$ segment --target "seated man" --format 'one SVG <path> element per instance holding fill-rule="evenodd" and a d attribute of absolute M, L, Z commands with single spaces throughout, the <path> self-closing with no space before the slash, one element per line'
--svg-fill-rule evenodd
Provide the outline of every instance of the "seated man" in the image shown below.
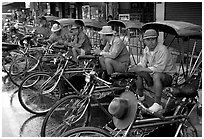
<path fill-rule="evenodd" d="M 68 43 L 68 46 L 72 47 L 73 61 L 78 62 L 77 57 L 79 55 L 84 55 L 89 52 L 91 51 L 91 46 L 92 48 L 90 40 L 88 37 L 83 31 L 82 27 L 76 24 L 74 24 L 71 28 L 71 34 L 74 35 L 74 41 L 70 43 Z"/>
<path fill-rule="evenodd" d="M 69 36 L 65 33 L 64 32 L 62 29 L 62 28 L 60 24 L 53 24 L 52 28 L 51 29 L 52 33 L 48 40 L 48 41 L 52 43 L 56 43 L 58 46 L 63 48 L 68 45 L 69 40 Z"/>
<path fill-rule="evenodd" d="M 174 63 L 173 64 L 173 59 L 171 54 L 168 50 L 167 47 L 162 44 L 158 43 L 158 34 L 155 30 L 151 29 L 149 29 L 145 31 L 144 36 L 144 43 L 146 46 L 144 50 L 143 56 L 139 64 L 130 66 L 129 71 L 130 72 L 134 72 L 138 73 L 139 76 L 138 76 L 136 84 L 137 84 L 138 92 L 139 96 L 138 97 L 140 101 L 142 101 L 146 98 L 143 94 L 143 84 L 142 77 L 147 80 L 147 85 L 149 86 L 153 86 L 153 87 L 155 94 L 155 102 L 149 109 L 154 112 L 157 112 L 162 109 L 161 100 L 161 96 L 163 87 L 171 85 L 172 81 L 172 76 L 176 71 L 176 67 Z"/>
<path fill-rule="evenodd" d="M 34 31 L 36 34 L 40 34 L 43 35 L 44 40 L 45 39 L 48 39 L 51 34 L 52 33 L 50 28 L 49 27 L 48 23 L 45 17 L 43 16 L 39 18 L 39 22 L 40 22 L 39 26 L 37 26 L 34 30 Z"/>
<path fill-rule="evenodd" d="M 102 30 L 99 32 L 97 33 L 102 34 L 102 39 L 104 39 L 106 43 L 106 45 L 103 49 L 102 51 L 98 48 L 97 48 L 91 51 L 95 54 L 100 55 L 102 56 L 99 58 L 100 64 L 105 73 L 105 77 L 102 77 L 106 80 L 108 80 L 111 74 L 115 72 L 126 72 L 128 68 L 130 61 L 130 55 L 126 47 L 123 42 L 120 38 L 115 36 L 115 31 L 113 31 L 111 26 L 103 26 Z"/>

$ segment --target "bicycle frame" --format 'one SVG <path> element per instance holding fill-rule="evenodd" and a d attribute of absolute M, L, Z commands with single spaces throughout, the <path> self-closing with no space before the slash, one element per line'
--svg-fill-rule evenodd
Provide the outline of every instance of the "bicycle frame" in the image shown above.
<path fill-rule="evenodd" d="M 185 126 L 185 122 L 189 122 L 193 129 L 194 134 L 198 137 L 197 130 L 191 122 L 189 118 L 190 115 L 197 105 L 196 99 L 194 98 L 189 98 L 183 97 L 176 109 L 174 112 L 173 116 L 169 116 L 163 117 L 165 119 L 157 118 L 151 118 L 143 119 L 143 117 L 139 117 L 135 116 L 135 120 L 125 129 L 120 129 L 122 130 L 117 131 L 117 127 L 116 129 L 107 128 L 109 123 L 104 126 L 103 129 L 105 129 L 109 131 L 115 137 L 119 136 L 119 135 L 124 137 L 129 136 L 130 136 L 132 130 L 134 134 L 134 136 L 145 136 L 162 126 L 167 125 L 174 124 L 178 124 L 177 129 L 175 133 L 174 137 L 178 137 L 180 132 L 182 128 L 182 126 Z M 138 102 L 139 106 L 138 109 L 146 109 L 144 105 L 142 103 Z M 191 104 L 193 105 L 190 111 L 186 111 L 185 110 L 189 104 Z M 151 127 L 150 130 L 146 129 L 149 130 L 145 133 L 144 129 L 150 127 Z M 171 96 L 173 99 L 172 95 Z M 184 113 L 181 112 L 183 112 L 184 110 Z"/>

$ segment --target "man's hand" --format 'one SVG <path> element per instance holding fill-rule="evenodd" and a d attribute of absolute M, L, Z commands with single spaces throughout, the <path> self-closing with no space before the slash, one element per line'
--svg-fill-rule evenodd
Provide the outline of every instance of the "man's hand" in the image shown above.
<path fill-rule="evenodd" d="M 91 49 L 91 53 L 98 55 L 100 55 L 101 51 L 100 48 L 96 48 L 92 50 Z"/>
<path fill-rule="evenodd" d="M 137 72 L 135 73 L 143 71 L 143 67 L 142 66 L 134 65 L 130 65 L 128 71 L 129 72 Z"/>

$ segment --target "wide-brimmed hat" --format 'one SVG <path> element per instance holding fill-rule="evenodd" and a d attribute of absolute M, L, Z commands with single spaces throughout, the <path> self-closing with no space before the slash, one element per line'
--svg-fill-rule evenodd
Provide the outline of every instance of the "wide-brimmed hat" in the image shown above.
<path fill-rule="evenodd" d="M 113 120 L 115 127 L 119 129 L 123 129 L 127 128 L 130 124 L 130 123 L 134 121 L 137 109 L 137 100 L 133 92 L 129 91 L 124 91 L 126 92 L 122 93 L 120 97 L 117 97 L 113 99 L 109 105 L 108 110 L 111 115 L 112 113 L 113 119 Z"/>
<path fill-rule="evenodd" d="M 117 32 L 111 29 L 113 28 L 110 26 L 103 26 L 101 31 L 97 32 L 100 34 L 115 34 Z"/>
<path fill-rule="evenodd" d="M 60 30 L 61 30 L 61 26 L 58 24 L 53 24 L 52 28 L 51 29 L 52 32 L 56 32 Z"/>
<path fill-rule="evenodd" d="M 157 38 L 158 37 L 158 33 L 153 29 L 149 29 L 145 31 L 143 39 L 153 38 Z"/>

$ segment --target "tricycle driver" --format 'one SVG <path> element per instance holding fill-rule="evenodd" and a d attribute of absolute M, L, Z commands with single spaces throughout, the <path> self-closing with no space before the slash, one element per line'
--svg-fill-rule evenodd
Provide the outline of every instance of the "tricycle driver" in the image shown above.
<path fill-rule="evenodd" d="M 158 112 L 158 111 L 162 110 L 161 100 L 161 96 L 163 88 L 164 87 L 170 86 L 172 82 L 172 76 L 176 71 L 176 67 L 174 61 L 173 63 L 173 58 L 170 52 L 165 45 L 162 44 L 158 42 L 158 32 L 155 32 L 157 31 L 153 29 L 150 29 L 146 30 L 143 37 L 144 43 L 146 46 L 143 52 L 143 54 L 142 58 L 138 64 L 136 65 L 132 65 L 130 66 L 128 71 L 131 72 L 135 72 L 139 75 L 136 82 L 138 91 L 138 98 L 141 102 L 145 100 L 145 96 L 143 93 L 144 88 L 143 85 L 143 81 L 142 79 L 144 78 L 148 86 L 153 86 L 153 90 L 155 93 L 155 101 L 151 107 L 149 109 L 154 112 Z"/>

